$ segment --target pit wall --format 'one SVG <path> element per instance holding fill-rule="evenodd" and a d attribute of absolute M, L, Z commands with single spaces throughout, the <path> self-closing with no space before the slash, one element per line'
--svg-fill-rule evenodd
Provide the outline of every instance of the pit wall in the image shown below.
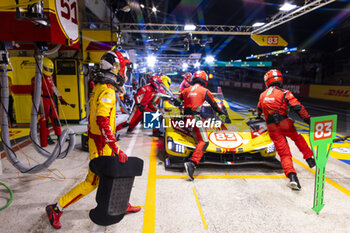
<path fill-rule="evenodd" d="M 297 96 L 310 97 L 310 98 L 330 100 L 345 102 L 350 102 L 350 86 L 339 86 L 327 85 L 299 84 L 301 85 L 295 84 L 286 84 L 282 87 L 293 92 Z M 262 83 L 238 82 L 234 81 L 223 80 L 219 81 L 219 86 L 230 87 L 248 89 L 262 91 L 265 89 L 265 85 Z"/>

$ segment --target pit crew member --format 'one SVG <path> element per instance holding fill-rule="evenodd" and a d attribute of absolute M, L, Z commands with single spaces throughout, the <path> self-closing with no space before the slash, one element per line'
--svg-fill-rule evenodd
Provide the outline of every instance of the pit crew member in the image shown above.
<path fill-rule="evenodd" d="M 191 121 L 195 118 L 195 122 L 200 121 L 204 121 L 200 115 L 201 108 L 204 102 L 206 101 L 210 104 L 213 109 L 221 115 L 224 115 L 224 113 L 220 106 L 217 104 L 211 92 L 206 88 L 208 80 L 208 74 L 204 71 L 198 71 L 194 73 L 192 82 L 193 86 L 190 86 L 182 90 L 176 102 L 183 102 L 184 109 L 184 113 L 186 116 L 186 121 Z M 194 180 L 193 174 L 196 167 L 200 161 L 205 151 L 208 146 L 209 142 L 206 129 L 202 126 L 201 128 L 197 127 L 197 123 L 195 123 L 192 129 L 194 133 L 195 138 L 197 141 L 197 145 L 194 151 L 190 160 L 184 164 L 187 174 L 190 180 Z M 177 105 L 180 103 L 174 103 Z"/>
<path fill-rule="evenodd" d="M 183 76 L 184 79 L 180 85 L 180 89 L 179 90 L 180 92 L 184 90 L 186 88 L 190 86 L 191 86 L 192 76 L 192 74 L 188 72 L 186 72 Z"/>
<path fill-rule="evenodd" d="M 124 163 L 128 160 L 128 156 L 121 150 L 117 144 L 115 136 L 116 117 L 116 89 L 124 84 L 125 80 L 125 76 L 122 76 L 119 72 L 123 63 L 117 55 L 118 52 L 108 51 L 102 57 L 100 61 L 100 66 L 101 74 L 95 78 L 96 85 L 93 90 L 90 100 L 90 111 L 88 128 L 90 160 L 100 156 L 118 156 L 120 162 Z M 97 188 L 99 183 L 99 177 L 89 170 L 85 180 L 76 186 L 60 198 L 59 199 L 58 203 L 49 205 L 46 207 L 46 211 L 50 224 L 57 229 L 61 228 L 61 224 L 59 220 L 65 208 L 87 195 Z M 134 207 L 129 204 L 126 213 L 136 212 L 140 211 L 141 207 Z"/>
<path fill-rule="evenodd" d="M 312 151 L 307 144 L 305 140 L 296 130 L 292 120 L 287 116 L 289 108 L 295 111 L 306 123 L 310 124 L 310 116 L 305 108 L 289 90 L 282 89 L 283 79 L 281 72 L 278 70 L 269 70 L 264 77 L 265 84 L 267 88 L 260 96 L 257 108 L 259 118 L 263 112 L 267 124 L 268 132 L 271 139 L 274 143 L 276 150 L 280 157 L 281 163 L 285 174 L 290 180 L 290 186 L 292 190 L 300 190 L 301 188 L 296 171 L 293 165 L 291 152 L 286 137 L 288 137 L 294 141 L 296 145 L 303 155 L 303 157 L 311 168 L 315 166 L 315 162 Z"/>

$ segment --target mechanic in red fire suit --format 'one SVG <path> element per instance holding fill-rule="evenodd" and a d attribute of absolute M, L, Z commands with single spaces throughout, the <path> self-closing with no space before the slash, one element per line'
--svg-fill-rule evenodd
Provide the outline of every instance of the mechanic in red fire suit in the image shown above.
<path fill-rule="evenodd" d="M 40 129 L 40 137 L 41 146 L 46 148 L 47 144 L 51 145 L 55 143 L 49 135 L 49 128 L 48 130 L 49 118 L 50 118 L 55 133 L 58 138 L 61 134 L 61 129 L 56 106 L 52 96 L 56 95 L 56 96 L 62 105 L 69 105 L 63 98 L 55 86 L 54 81 L 52 76 L 54 68 L 54 65 L 50 58 L 44 57 L 43 59 L 42 74 L 43 72 L 42 81 L 42 94 L 41 92 L 42 100 L 42 105 L 43 115 L 40 110 L 41 118 L 39 119 Z M 31 79 L 32 85 L 32 96 L 34 92 L 35 77 Z"/>
<path fill-rule="evenodd" d="M 119 72 L 122 63 L 119 56 L 115 54 L 119 52 L 109 51 L 101 57 L 100 66 L 101 74 L 95 78 L 96 85 L 93 90 L 90 100 L 90 110 L 88 128 L 90 161 L 91 160 L 100 156 L 118 156 L 120 162 L 124 163 L 128 160 L 128 156 L 120 149 L 115 138 L 116 116 L 116 90 L 125 83 L 125 77 L 120 75 Z M 61 224 L 59 220 L 63 212 L 63 209 L 87 195 L 97 188 L 99 184 L 99 177 L 89 169 L 85 180 L 76 186 L 67 193 L 61 197 L 59 199 L 58 203 L 46 206 L 46 211 L 50 224 L 57 229 L 61 228 Z M 126 213 L 136 212 L 140 211 L 141 207 L 134 207 L 129 204 Z"/>
<path fill-rule="evenodd" d="M 301 188 L 297 175 L 293 165 L 291 152 L 286 137 L 288 137 L 294 141 L 296 145 L 303 155 L 303 157 L 311 168 L 315 166 L 315 161 L 313 157 L 313 153 L 302 136 L 297 132 L 292 120 L 287 116 L 289 108 L 295 111 L 306 123 L 310 124 L 310 116 L 303 105 L 298 100 L 289 90 L 282 89 L 283 79 L 281 72 L 278 70 L 270 70 L 265 74 L 264 79 L 267 88 L 260 96 L 257 108 L 259 118 L 263 112 L 267 124 L 268 132 L 271 139 L 274 143 L 276 150 L 280 157 L 281 163 L 285 174 L 290 180 L 290 187 L 294 190 L 300 190 Z"/>
<path fill-rule="evenodd" d="M 150 83 L 143 86 L 143 87 L 139 88 L 137 92 L 134 97 L 135 104 L 131 113 L 128 119 L 117 126 L 116 129 L 118 131 L 128 126 L 127 132 L 132 132 L 139 122 L 142 120 L 143 114 L 146 111 L 152 112 L 154 111 L 161 110 L 157 107 L 160 100 L 160 89 L 161 91 L 160 84 L 162 83 L 162 79 L 158 76 L 152 76 L 149 81 Z"/>
<path fill-rule="evenodd" d="M 182 102 L 183 100 L 184 113 L 186 116 L 186 121 L 190 121 L 195 120 L 195 122 L 203 120 L 200 114 L 201 109 L 204 102 L 207 101 L 215 111 L 219 113 L 220 115 L 224 113 L 220 106 L 216 102 L 211 92 L 206 88 L 208 80 L 208 74 L 204 71 L 198 71 L 194 73 L 192 82 L 193 86 L 190 86 L 184 89 L 180 94 L 176 102 Z M 209 142 L 207 135 L 207 130 L 203 127 L 197 127 L 197 122 L 192 129 L 194 133 L 195 137 L 197 141 L 197 145 L 194 151 L 190 160 L 184 164 L 187 174 L 190 180 L 194 180 L 193 174 L 195 169 L 197 165 L 200 161 L 202 157 L 208 146 Z M 179 103 L 174 103 L 177 105 Z"/>
<path fill-rule="evenodd" d="M 186 88 L 190 86 L 191 86 L 192 76 L 192 74 L 188 72 L 186 72 L 183 76 L 184 79 L 180 85 L 180 89 L 179 90 L 180 92 L 184 90 Z"/>

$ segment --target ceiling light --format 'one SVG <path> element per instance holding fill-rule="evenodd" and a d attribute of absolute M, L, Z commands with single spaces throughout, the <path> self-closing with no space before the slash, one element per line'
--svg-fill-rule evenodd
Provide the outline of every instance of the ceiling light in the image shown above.
<path fill-rule="evenodd" d="M 184 30 L 187 31 L 194 31 L 196 28 L 196 26 L 192 24 L 187 24 L 184 26 Z"/>
<path fill-rule="evenodd" d="M 152 11 L 155 12 L 157 12 L 157 8 L 156 7 L 152 7 Z"/>
<path fill-rule="evenodd" d="M 259 27 L 265 24 L 266 23 L 261 22 L 257 22 L 253 24 L 252 27 Z"/>
<path fill-rule="evenodd" d="M 156 62 L 157 61 L 155 56 L 151 55 L 150 54 L 147 58 L 147 63 L 148 67 L 154 67 L 154 66 Z"/>
<path fill-rule="evenodd" d="M 195 68 L 199 68 L 200 67 L 200 63 L 197 61 L 194 65 Z"/>
<path fill-rule="evenodd" d="M 142 8 L 144 8 L 146 7 L 142 4 L 140 4 L 141 9 Z"/>
<path fill-rule="evenodd" d="M 287 2 L 283 5 L 281 6 L 279 10 L 282 11 L 289 11 L 297 7 L 297 5 L 291 4 Z"/>
<path fill-rule="evenodd" d="M 121 11 L 126 12 L 130 12 L 131 9 L 129 5 L 124 6 L 122 9 L 121 7 Z"/>
<path fill-rule="evenodd" d="M 206 63 L 213 63 L 215 60 L 214 56 L 210 55 L 208 55 L 205 59 Z"/>
<path fill-rule="evenodd" d="M 183 71 L 187 70 L 188 66 L 188 64 L 187 63 L 183 63 L 182 66 Z"/>

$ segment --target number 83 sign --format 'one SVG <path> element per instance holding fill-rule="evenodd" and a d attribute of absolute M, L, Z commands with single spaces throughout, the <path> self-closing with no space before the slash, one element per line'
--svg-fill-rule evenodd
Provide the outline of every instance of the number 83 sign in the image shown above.
<path fill-rule="evenodd" d="M 311 144 L 315 144 L 312 146 L 319 146 L 319 144 L 327 144 L 332 143 L 333 139 L 336 137 L 337 119 L 337 115 L 328 115 L 330 116 L 313 117 L 311 118 L 310 125 L 310 138 Z"/>

